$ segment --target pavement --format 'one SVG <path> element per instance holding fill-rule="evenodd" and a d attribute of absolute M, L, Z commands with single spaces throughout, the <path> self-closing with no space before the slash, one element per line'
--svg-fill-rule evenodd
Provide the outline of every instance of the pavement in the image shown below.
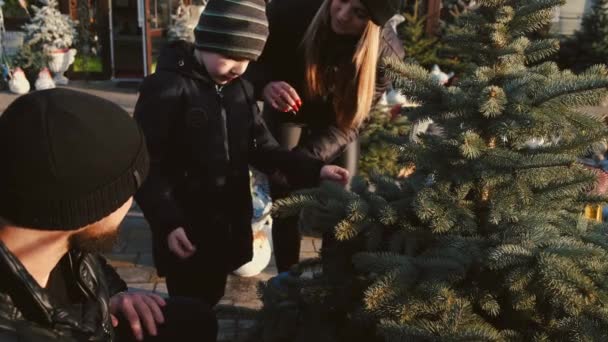
<path fill-rule="evenodd" d="M 120 237 L 113 251 L 105 255 L 120 275 L 128 284 L 130 291 L 146 291 L 158 294 L 162 296 L 167 296 L 167 291 L 165 279 L 157 276 L 152 259 L 151 248 L 151 234 L 148 224 L 135 205 L 121 224 Z M 257 290 L 258 284 L 277 274 L 275 263 L 273 259 L 263 272 L 256 276 L 248 278 L 230 275 L 228 279 L 225 295 L 220 301 L 216 308 L 219 321 L 219 332 L 218 341 L 224 342 L 233 341 L 244 341 L 255 327 L 255 315 L 262 306 Z M 321 240 L 308 237 L 303 237 L 301 244 L 301 258 L 309 258 L 318 256 Z"/>
<path fill-rule="evenodd" d="M 105 254 L 110 263 L 127 283 L 131 291 L 145 291 L 167 296 L 167 291 L 165 279 L 157 276 L 152 257 L 151 242 L 151 233 L 147 222 L 135 204 L 121 225 L 120 237 L 112 252 Z M 219 323 L 219 331 L 218 342 L 244 341 L 255 326 L 255 315 L 262 305 L 259 299 L 257 289 L 259 283 L 277 274 L 274 258 L 265 270 L 257 276 L 247 278 L 231 275 L 228 279 L 225 295 L 216 307 Z M 112 81 L 73 81 L 66 87 L 105 98 L 118 104 L 132 115 L 138 95 L 136 87 L 123 87 Z M 307 237 L 302 239 L 301 258 L 317 257 L 320 247 L 320 240 Z M 0 91 L 0 114 L 18 96 L 7 91 Z"/>

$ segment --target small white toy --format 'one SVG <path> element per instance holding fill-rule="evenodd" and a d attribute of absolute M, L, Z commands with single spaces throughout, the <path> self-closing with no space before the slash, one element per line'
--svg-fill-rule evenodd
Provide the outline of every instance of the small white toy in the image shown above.
<path fill-rule="evenodd" d="M 28 93 L 30 90 L 30 84 L 25 75 L 24 71 L 19 67 L 18 67 L 13 71 L 11 79 L 8 82 L 9 90 L 14 93 L 20 95 Z"/>
<path fill-rule="evenodd" d="M 451 73 L 447 74 L 444 72 L 442 72 L 439 66 L 435 64 L 432 69 L 430 75 L 432 79 L 436 82 L 441 85 L 446 85 L 450 79 L 454 76 L 454 72 L 449 72 Z"/>
<path fill-rule="evenodd" d="M 261 172 L 256 170 L 250 171 L 253 212 L 252 222 L 253 242 L 253 257 L 251 261 L 243 265 L 232 273 L 242 277 L 251 277 L 256 275 L 263 271 L 269 264 L 272 256 L 272 218 L 270 214 L 272 207 L 272 202 L 269 193 L 269 186 L 267 177 Z"/>
<path fill-rule="evenodd" d="M 40 72 L 39 71 L 38 78 L 35 83 L 35 88 L 36 90 L 40 90 L 51 89 L 56 87 L 55 83 L 48 68 L 44 67 Z"/>

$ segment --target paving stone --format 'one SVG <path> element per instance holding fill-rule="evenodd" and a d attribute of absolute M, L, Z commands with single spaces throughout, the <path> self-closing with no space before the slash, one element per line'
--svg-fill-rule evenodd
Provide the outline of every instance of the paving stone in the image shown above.
<path fill-rule="evenodd" d="M 259 310 L 261 309 L 263 305 L 262 301 L 258 299 L 253 299 L 255 300 L 241 301 L 235 301 L 234 305 L 240 308 L 242 308 L 252 310 Z"/>
<path fill-rule="evenodd" d="M 218 303 L 218 305 L 229 306 L 230 306 L 234 305 L 234 301 L 232 299 L 228 298 L 222 298 Z"/>
<path fill-rule="evenodd" d="M 319 255 L 319 253 L 315 252 L 301 252 L 300 255 L 300 260 L 310 259 L 313 258 L 317 258 Z"/>
<path fill-rule="evenodd" d="M 315 248 L 313 242 L 313 240 L 314 239 L 305 237 L 301 241 L 301 248 L 300 246 L 301 253 L 304 252 L 315 252 Z"/>
<path fill-rule="evenodd" d="M 116 268 L 117 267 L 134 267 L 137 257 L 137 253 L 108 253 L 104 255 L 107 260 L 109 264 Z"/>
<path fill-rule="evenodd" d="M 151 241 L 152 237 L 152 233 L 149 228 L 147 223 L 144 225 L 133 226 L 129 233 L 129 238 L 138 238 L 136 239 L 142 238 Z M 144 220 L 139 220 L 142 221 Z"/>
<path fill-rule="evenodd" d="M 218 342 L 233 342 L 236 337 L 236 328 L 237 328 L 235 320 L 229 320 L 220 319 L 218 322 Z"/>
<path fill-rule="evenodd" d="M 239 330 L 244 329 L 250 329 L 256 326 L 256 321 L 254 320 L 239 320 L 238 322 L 238 326 Z"/>
<path fill-rule="evenodd" d="M 241 314 L 239 309 L 232 304 L 230 305 L 225 305 L 217 304 L 213 309 L 215 312 L 218 319 L 230 320 L 234 320 L 239 318 Z"/>
<path fill-rule="evenodd" d="M 132 283 L 127 287 L 129 287 L 129 291 L 146 291 L 153 292 L 156 284 L 154 283 Z"/>
<path fill-rule="evenodd" d="M 138 252 L 143 253 L 150 253 L 152 252 L 152 248 L 151 239 L 144 238 L 140 238 L 134 239 L 131 238 L 126 241 L 126 247 L 123 252 L 130 253 L 134 253 Z"/>
<path fill-rule="evenodd" d="M 166 283 L 162 282 L 157 282 L 155 287 L 154 292 L 160 295 L 168 295 L 168 291 L 166 285 Z"/>
<path fill-rule="evenodd" d="M 277 275 L 277 270 L 276 266 L 268 266 L 263 272 L 256 276 L 256 278 L 260 281 L 266 281 L 271 278 Z"/>
<path fill-rule="evenodd" d="M 111 253 L 117 253 L 115 254 L 121 253 L 125 251 L 127 245 L 127 241 L 123 238 L 120 235 L 118 239 L 112 248 Z"/>
<path fill-rule="evenodd" d="M 237 337 L 236 335 L 237 341 L 249 341 L 248 337 L 254 333 L 257 326 L 256 322 L 255 320 L 245 319 L 239 319 L 237 323 Z"/>
<path fill-rule="evenodd" d="M 318 238 L 313 238 L 313 245 L 316 252 L 320 252 L 321 251 L 322 243 L 322 239 Z"/>
<path fill-rule="evenodd" d="M 227 298 L 234 300 L 236 302 L 244 301 L 245 302 L 256 299 L 258 298 L 257 291 L 258 285 L 260 280 L 256 278 L 245 278 L 231 275 L 228 280 L 226 290 Z"/>
<path fill-rule="evenodd" d="M 138 258 L 137 256 L 136 264 L 142 266 L 147 266 L 154 267 L 154 262 L 152 253 L 139 253 Z"/>
<path fill-rule="evenodd" d="M 122 279 L 129 284 L 134 283 L 146 283 L 151 281 L 152 277 L 152 273 L 155 272 L 153 269 L 145 267 L 117 267 L 116 270 Z"/>

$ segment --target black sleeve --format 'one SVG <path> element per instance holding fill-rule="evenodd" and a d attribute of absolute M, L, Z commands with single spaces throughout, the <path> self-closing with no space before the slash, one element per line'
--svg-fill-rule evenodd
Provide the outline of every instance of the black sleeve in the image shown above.
<path fill-rule="evenodd" d="M 178 158 L 183 151 L 178 151 L 176 145 L 176 121 L 182 109 L 181 92 L 183 88 L 177 77 L 163 77 L 157 73 L 145 79 L 140 89 L 140 94 L 135 108 L 134 117 L 143 130 L 150 156 L 150 169 L 148 177 L 135 196 L 136 201 L 142 210 L 153 231 L 161 237 L 168 235 L 173 229 L 185 225 L 184 216 L 173 195 L 175 184 L 175 174 L 179 172 L 181 160 Z"/>
<path fill-rule="evenodd" d="M 271 174 L 277 171 L 282 172 L 287 178 L 290 184 L 299 188 L 308 188 L 318 185 L 320 177 L 320 171 L 324 163 L 318 159 L 313 158 L 300 151 L 290 151 L 280 146 L 267 127 L 261 115 L 257 109 L 254 109 L 254 120 L 252 129 L 253 141 L 251 149 L 251 161 L 252 165 L 264 173 Z"/>
<path fill-rule="evenodd" d="M 313 131 L 312 135 L 308 137 L 297 146 L 293 151 L 298 151 L 312 157 L 320 160 L 326 163 L 332 163 L 346 148 L 346 147 L 358 137 L 359 132 L 358 128 L 350 128 L 345 130 L 341 129 L 334 125 L 329 125 L 329 126 Z"/>
<path fill-rule="evenodd" d="M 111 297 L 121 292 L 127 291 L 128 288 L 126 282 L 120 277 L 116 271 L 113 266 L 109 265 L 104 256 L 98 255 L 97 257 L 101 268 L 104 274 L 108 288 L 109 292 L 109 296 Z"/>

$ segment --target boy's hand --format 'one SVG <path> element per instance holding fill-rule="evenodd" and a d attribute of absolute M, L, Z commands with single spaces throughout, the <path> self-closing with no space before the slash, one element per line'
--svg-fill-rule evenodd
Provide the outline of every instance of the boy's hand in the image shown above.
<path fill-rule="evenodd" d="M 321 168 L 320 174 L 320 179 L 326 180 L 335 181 L 344 185 L 348 183 L 350 176 L 349 171 L 341 167 L 334 165 L 326 165 Z"/>
<path fill-rule="evenodd" d="M 186 259 L 192 256 L 196 252 L 196 247 L 191 243 L 186 234 L 184 228 L 180 227 L 171 232 L 168 236 L 167 240 L 169 249 L 181 259 Z"/>

